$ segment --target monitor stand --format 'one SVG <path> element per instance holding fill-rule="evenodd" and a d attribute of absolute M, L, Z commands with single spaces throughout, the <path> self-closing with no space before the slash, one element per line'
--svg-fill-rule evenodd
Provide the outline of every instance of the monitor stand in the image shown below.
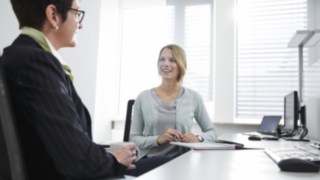
<path fill-rule="evenodd" d="M 308 139 L 304 139 L 304 138 L 308 133 L 308 129 L 306 127 L 302 126 L 300 127 L 299 128 L 295 134 L 296 134 L 296 135 L 292 137 L 288 137 L 282 138 L 289 141 L 300 141 L 307 142 L 311 141 Z"/>

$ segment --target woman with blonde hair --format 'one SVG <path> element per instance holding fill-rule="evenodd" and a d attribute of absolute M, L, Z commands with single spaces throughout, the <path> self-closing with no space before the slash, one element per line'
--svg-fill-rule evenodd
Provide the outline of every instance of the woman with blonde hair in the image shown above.
<path fill-rule="evenodd" d="M 216 138 L 216 132 L 207 112 L 201 96 L 195 91 L 182 86 L 183 79 L 186 73 L 187 64 L 184 50 L 179 45 L 171 44 L 163 47 L 160 51 L 158 61 L 158 72 L 162 79 L 161 85 L 144 91 L 139 94 L 135 101 L 130 136 L 130 140 L 136 144 L 140 150 L 139 157 L 154 157 L 158 156 L 175 157 L 183 153 L 183 149 L 169 143 L 172 141 L 179 142 L 193 142 L 214 141 Z M 191 130 L 194 118 L 202 130 L 202 134 L 194 134 Z"/>

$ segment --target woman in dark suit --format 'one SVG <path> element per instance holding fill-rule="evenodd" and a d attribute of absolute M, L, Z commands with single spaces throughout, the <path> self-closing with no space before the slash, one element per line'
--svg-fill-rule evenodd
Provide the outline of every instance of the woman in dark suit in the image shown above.
<path fill-rule="evenodd" d="M 10 46 L 4 49 L 1 62 L 4 69 L 14 113 L 19 131 L 29 179 L 87 179 L 122 175 L 129 170 L 135 169 L 136 156 L 134 143 L 111 153 L 107 152 L 104 147 L 96 144 L 91 140 L 91 120 L 88 112 L 77 93 L 72 82 L 72 74 L 57 50 L 64 47 L 75 47 L 77 31 L 83 27 L 82 22 L 85 12 L 80 9 L 78 0 L 11 0 L 11 4 L 19 22 L 21 33 Z"/>

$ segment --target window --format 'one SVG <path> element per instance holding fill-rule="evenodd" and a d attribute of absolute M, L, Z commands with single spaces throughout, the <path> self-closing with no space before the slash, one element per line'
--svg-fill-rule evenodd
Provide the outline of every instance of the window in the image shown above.
<path fill-rule="evenodd" d="M 307 0 L 238 0 L 237 9 L 238 13 L 237 30 L 237 46 L 236 59 L 237 63 L 236 74 L 236 118 L 259 118 L 265 115 L 271 114 L 276 115 L 283 115 L 283 97 L 290 92 L 294 90 L 298 90 L 298 48 L 288 48 L 288 44 L 296 30 L 302 30 L 307 29 Z M 307 60 L 307 52 L 304 52 L 304 59 Z"/>
<path fill-rule="evenodd" d="M 118 102 L 118 116 L 124 117 L 126 106 L 128 99 L 134 99 L 142 91 L 159 85 L 161 80 L 157 72 L 157 61 L 160 49 L 165 45 L 173 43 L 178 44 L 185 49 L 187 56 L 187 72 L 184 80 L 183 85 L 187 87 L 195 90 L 201 94 L 206 102 L 210 103 L 213 99 L 213 52 L 213 25 L 212 0 L 199 0 L 199 1 L 185 0 L 121 0 L 121 45 L 119 54 L 120 64 L 120 72 Z"/>

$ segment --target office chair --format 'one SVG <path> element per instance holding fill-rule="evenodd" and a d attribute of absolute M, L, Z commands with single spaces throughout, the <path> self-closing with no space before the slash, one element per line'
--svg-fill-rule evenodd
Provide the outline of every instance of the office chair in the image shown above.
<path fill-rule="evenodd" d="M 126 117 L 125 123 L 124 136 L 123 141 L 125 142 L 129 142 L 130 129 L 131 125 L 132 110 L 135 100 L 131 99 L 130 99 L 127 104 L 127 108 Z"/>
<path fill-rule="evenodd" d="M 12 113 L 7 89 L 4 76 L 3 75 L 2 68 L 0 65 L 0 180 L 26 180 L 25 169 L 20 145 L 14 120 Z"/>

